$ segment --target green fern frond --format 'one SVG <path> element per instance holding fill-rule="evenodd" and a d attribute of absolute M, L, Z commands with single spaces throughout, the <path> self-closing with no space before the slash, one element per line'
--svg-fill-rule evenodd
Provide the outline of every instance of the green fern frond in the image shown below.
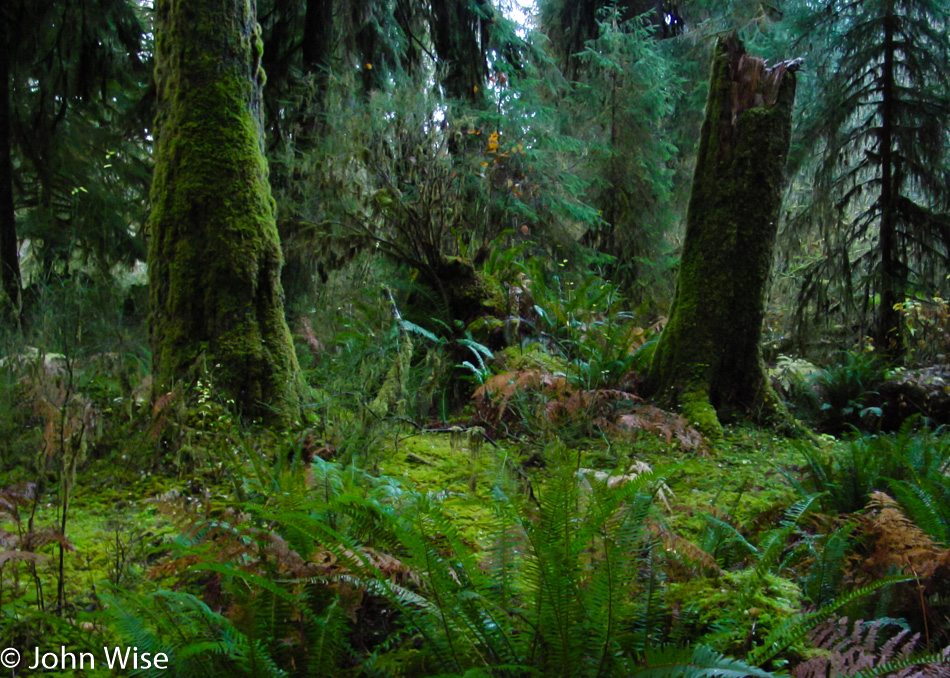
<path fill-rule="evenodd" d="M 445 343 L 445 340 L 437 336 L 428 330 L 408 320 L 401 319 L 397 322 L 400 328 L 405 331 L 414 333 L 436 344 Z"/>
<path fill-rule="evenodd" d="M 762 579 L 769 573 L 781 574 L 783 563 L 795 556 L 796 550 L 782 558 L 783 554 L 786 550 L 789 538 L 794 532 L 800 519 L 809 511 L 812 505 L 821 497 L 823 493 L 814 493 L 802 498 L 786 510 L 781 522 L 781 527 L 766 533 L 758 545 L 756 554 L 757 560 L 755 571 L 758 579 Z"/>
<path fill-rule="evenodd" d="M 726 544 L 736 544 L 740 546 L 750 555 L 758 555 L 759 548 L 751 543 L 731 524 L 714 516 L 707 514 L 703 516 L 707 526 L 707 531 L 702 546 L 703 550 L 713 554 Z"/>
<path fill-rule="evenodd" d="M 786 510 L 781 522 L 782 527 L 795 527 L 802 516 L 806 514 L 810 509 L 813 503 L 819 499 L 824 493 L 819 492 L 808 495 L 799 500 Z"/>
<path fill-rule="evenodd" d="M 138 647 L 140 652 L 163 653 L 169 658 L 168 670 L 177 676 L 216 676 L 240 666 L 247 654 L 249 640 L 225 618 L 211 611 L 206 604 L 193 595 L 160 589 L 144 596 L 127 591 L 101 595 L 108 606 L 104 612 L 113 622 L 115 628 L 126 645 Z M 163 675 L 165 670 L 142 671 L 139 675 L 157 677 Z M 284 675 L 273 665 L 274 671 L 266 675 Z"/>
<path fill-rule="evenodd" d="M 852 547 L 851 537 L 858 524 L 854 522 L 847 522 L 830 534 L 825 536 L 817 546 L 809 539 L 807 543 L 813 559 L 813 563 L 803 584 L 803 590 L 815 605 L 822 606 L 833 599 L 844 577 L 846 558 Z"/>
<path fill-rule="evenodd" d="M 630 621 L 632 641 L 629 648 L 635 652 L 644 652 L 648 649 L 659 645 L 662 639 L 664 618 L 669 610 L 664 603 L 664 590 L 665 576 L 656 556 L 655 550 L 651 549 L 645 559 L 642 576 L 643 582 L 639 593 L 634 599 L 634 613 Z"/>
<path fill-rule="evenodd" d="M 775 631 L 759 646 L 750 653 L 748 658 L 751 664 L 760 666 L 773 659 L 787 648 L 800 641 L 818 624 L 829 618 L 839 610 L 854 601 L 870 594 L 884 587 L 894 584 L 913 580 L 913 576 L 894 576 L 881 579 L 871 584 L 855 590 L 830 602 L 815 612 L 802 616 L 787 623 Z"/>
<path fill-rule="evenodd" d="M 929 666 L 940 665 L 945 665 L 947 671 L 950 671 L 950 657 L 945 653 L 930 653 L 912 656 L 904 659 L 889 661 L 879 666 L 873 668 L 867 669 L 855 674 L 854 678 L 874 678 L 878 676 L 885 676 L 894 672 L 911 667 L 925 665 Z"/>
<path fill-rule="evenodd" d="M 913 482 L 898 480 L 891 480 L 889 484 L 892 491 L 908 517 L 929 536 L 934 540 L 944 543 L 950 542 L 950 508 L 946 502 L 950 496 L 945 496 L 940 500 L 935 495 L 938 491 L 945 495 L 950 495 L 950 491 L 947 486 L 926 479 Z"/>
<path fill-rule="evenodd" d="M 752 676 L 758 678 L 774 678 L 775 674 L 756 667 L 737 659 L 729 658 L 707 646 L 700 645 L 693 648 L 667 648 L 645 653 L 644 658 L 646 666 L 635 671 L 630 675 L 637 678 L 748 678 Z"/>
<path fill-rule="evenodd" d="M 190 569 L 196 571 L 211 571 L 245 581 L 251 589 L 258 587 L 269 592 L 278 597 L 290 602 L 296 602 L 296 597 L 268 578 L 253 573 L 238 569 L 229 564 L 209 563 L 199 563 L 194 565 Z"/>

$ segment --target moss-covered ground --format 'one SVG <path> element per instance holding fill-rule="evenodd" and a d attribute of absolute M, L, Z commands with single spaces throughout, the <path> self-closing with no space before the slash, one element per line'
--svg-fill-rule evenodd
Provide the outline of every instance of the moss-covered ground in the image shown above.
<path fill-rule="evenodd" d="M 155 506 L 165 498 L 182 495 L 213 503 L 219 511 L 240 501 L 234 492 L 233 478 L 222 478 L 216 485 L 211 473 L 183 479 L 167 473 L 139 471 L 102 458 L 81 469 L 72 487 L 67 516 L 65 568 L 66 600 L 71 609 L 96 608 L 95 594 L 110 584 L 129 585 L 167 551 L 167 544 L 177 533 Z M 555 440 L 547 443 L 567 450 L 576 467 L 620 476 L 635 462 L 644 462 L 662 474 L 669 488 L 667 518 L 673 528 L 687 538 L 694 538 L 703 530 L 703 516 L 711 509 L 730 515 L 737 525 L 768 523 L 797 498 L 783 474 L 803 463 L 786 439 L 752 428 L 729 428 L 723 441 L 703 454 L 684 453 L 655 436 L 643 433 L 638 440 L 581 440 L 570 446 Z M 426 432 L 407 428 L 391 432 L 376 453 L 378 473 L 418 492 L 439 494 L 464 539 L 476 550 L 487 548 L 491 530 L 492 486 L 516 476 L 540 488 L 549 474 L 544 444 L 500 440 L 492 445 L 477 430 L 474 436 L 460 427 L 455 431 Z M 36 604 L 37 591 L 24 563 L 6 562 L 2 604 L 29 607 Z M 33 517 L 35 530 L 58 527 L 61 520 L 60 488 L 54 481 L 40 494 Z M 59 561 L 56 542 L 39 550 L 43 556 L 36 564 L 47 606 L 55 600 Z M 16 468 L 0 473 L 0 489 L 36 481 L 24 468 Z M 33 506 L 18 508 L 23 531 Z M 17 534 L 17 524 L 9 519 L 0 526 L 8 533 Z M 9 579 L 15 568 L 19 573 L 19 586 L 11 587 Z"/>
<path fill-rule="evenodd" d="M 726 426 L 721 437 L 697 442 L 687 422 L 619 389 L 592 388 L 577 367 L 542 344 L 503 353 L 478 377 L 499 387 L 498 396 L 470 397 L 438 420 L 434 364 L 423 334 L 353 332 L 340 334 L 348 343 L 308 375 L 312 386 L 300 426 L 277 432 L 243 424 L 209 374 L 181 396 L 151 404 L 139 403 L 127 385 L 78 361 L 72 388 L 58 359 L 10 374 L 0 390 L 0 431 L 7 442 L 0 477 L 0 641 L 10 647 L 100 647 L 112 644 L 149 643 L 176 651 L 183 676 L 195 657 L 211 657 L 208 670 L 241 665 L 246 639 L 266 632 L 269 657 L 284 667 L 311 661 L 318 645 L 308 633 L 334 633 L 347 651 L 331 660 L 341 675 L 424 675 L 449 649 L 438 644 L 447 627 L 480 628 L 468 602 L 508 610 L 510 640 L 547 631 L 530 602 L 558 591 L 577 628 L 620 629 L 616 642 L 637 648 L 627 629 L 646 623 L 653 643 L 704 646 L 738 659 L 752 657 L 766 638 L 844 591 L 874 582 L 863 568 L 876 527 L 861 516 L 838 514 L 831 499 L 844 477 L 836 470 L 823 486 L 814 484 L 815 459 L 851 460 L 854 444 L 828 437 L 788 438 L 754 426 Z M 457 666 L 491 665 L 482 631 L 455 637 L 469 648 L 454 658 Z M 915 463 L 917 446 L 944 454 L 941 438 L 909 429 L 904 462 Z M 760 662 L 770 670 L 800 660 L 811 650 L 799 635 L 774 658 Z M 615 612 L 628 622 L 600 626 L 594 611 L 615 588 L 624 599 Z M 913 629 L 912 612 L 879 597 L 874 602 Z M 919 532 L 906 532 L 932 561 L 943 551 Z M 625 567 L 623 581 L 605 578 L 605 565 Z M 425 643 L 405 629 L 410 619 L 429 635 Z M 62 538 L 63 491 L 68 480 L 69 500 Z M 887 549 L 873 565 L 886 575 Z M 864 510 L 868 499 L 861 495 L 849 511 Z M 866 488 L 894 486 L 870 477 Z M 649 617 L 638 616 L 642 605 L 655 606 Z M 593 650 L 577 646 L 577 662 Z"/>

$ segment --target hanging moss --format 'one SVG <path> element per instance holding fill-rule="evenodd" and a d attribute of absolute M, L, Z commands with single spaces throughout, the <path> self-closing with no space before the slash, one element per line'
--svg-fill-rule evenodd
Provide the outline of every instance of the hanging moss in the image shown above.
<path fill-rule="evenodd" d="M 180 0 L 157 1 L 156 80 L 158 90 L 157 145 L 149 224 L 150 337 L 157 388 L 167 389 L 181 379 L 187 380 L 202 356 L 212 365 L 214 384 L 235 401 L 241 413 L 281 424 L 294 418 L 298 407 L 297 365 L 284 315 L 280 277 L 282 262 L 276 226 L 276 207 L 269 187 L 261 137 L 260 100 L 263 75 L 260 65 L 262 44 L 249 0 L 209 0 L 199 3 Z"/>
<path fill-rule="evenodd" d="M 764 314 L 766 289 L 780 208 L 784 169 L 790 138 L 790 121 L 795 89 L 794 69 L 790 63 L 768 69 L 762 60 L 747 55 L 737 38 L 721 39 L 717 47 L 687 219 L 687 231 L 676 293 L 667 325 L 657 345 L 645 386 L 665 401 L 678 405 L 697 428 L 715 438 L 721 434 L 720 422 L 740 413 L 758 419 L 789 420 L 770 387 L 762 361 L 759 343 Z"/>

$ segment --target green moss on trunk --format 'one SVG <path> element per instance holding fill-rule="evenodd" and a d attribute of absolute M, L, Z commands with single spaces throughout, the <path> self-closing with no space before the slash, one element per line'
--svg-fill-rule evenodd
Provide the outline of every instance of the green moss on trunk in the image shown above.
<path fill-rule="evenodd" d="M 263 74 L 260 68 L 261 44 L 253 0 L 157 0 L 156 77 L 158 92 L 157 145 L 149 224 L 150 337 L 157 388 L 166 389 L 181 379 L 189 379 L 194 365 L 203 356 L 214 365 L 215 384 L 233 398 L 244 415 L 282 424 L 295 417 L 298 405 L 298 368 L 284 315 L 280 279 L 282 261 L 261 136 L 260 105 Z"/>
<path fill-rule="evenodd" d="M 764 314 L 766 289 L 779 215 L 795 87 L 794 69 L 785 63 L 768 70 L 762 61 L 747 55 L 736 37 L 720 40 L 715 53 L 711 83 L 687 218 L 687 232 L 674 302 L 650 367 L 646 387 L 663 400 L 679 406 L 694 425 L 714 438 L 721 433 L 720 422 L 740 413 L 760 420 L 778 416 L 784 421 L 788 418 L 769 385 L 762 361 L 759 343 Z"/>

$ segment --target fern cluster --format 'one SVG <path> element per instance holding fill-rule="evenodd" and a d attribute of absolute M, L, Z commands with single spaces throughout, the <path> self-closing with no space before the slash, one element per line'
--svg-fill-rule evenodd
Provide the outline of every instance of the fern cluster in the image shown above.
<path fill-rule="evenodd" d="M 618 486 L 585 474 L 578 475 L 567 463 L 558 465 L 531 499 L 509 492 L 501 481 L 493 493 L 494 532 L 481 560 L 460 539 L 451 519 L 434 496 L 416 496 L 410 516 L 396 523 L 404 560 L 420 577 L 420 586 L 409 588 L 375 577 L 375 585 L 406 618 L 409 638 L 420 638 L 428 651 L 420 656 L 411 642 L 373 659 L 372 667 L 401 667 L 400 675 L 703 676 L 765 676 L 771 674 L 702 646 L 670 646 L 670 611 L 665 602 L 664 549 L 654 527 L 653 496 L 661 475 L 644 472 Z"/>
<path fill-rule="evenodd" d="M 865 435 L 853 437 L 841 446 L 825 452 L 804 441 L 795 445 L 806 461 L 805 490 L 824 493 L 822 503 L 839 514 L 848 514 L 864 509 L 873 490 L 891 490 L 900 497 L 902 504 L 917 516 L 936 539 L 946 540 L 950 523 L 946 499 L 950 498 L 950 487 L 946 473 L 950 466 L 950 440 L 938 432 L 917 429 L 919 422 L 913 418 L 904 423 L 896 434 Z"/>
<path fill-rule="evenodd" d="M 855 428 L 863 430 L 879 430 L 883 414 L 878 390 L 888 377 L 887 364 L 873 353 L 855 351 L 840 352 L 838 362 L 821 369 L 802 359 L 793 359 L 787 356 L 780 356 L 772 373 L 773 378 L 782 393 L 788 397 L 796 414 L 824 432 L 836 434 Z"/>
<path fill-rule="evenodd" d="M 140 594 L 124 591 L 121 596 L 104 594 L 103 601 L 107 605 L 105 613 L 124 644 L 151 655 L 164 654 L 169 660 L 167 668 L 140 670 L 136 675 L 158 678 L 170 671 L 172 675 L 184 677 L 212 677 L 227 674 L 258 677 L 287 675 L 268 654 L 263 643 L 238 630 L 226 617 L 213 611 L 195 595 L 159 589 L 148 594 Z"/>
<path fill-rule="evenodd" d="M 839 595 L 854 550 L 846 548 L 855 532 L 871 533 L 858 519 L 825 536 L 808 535 L 821 495 L 808 495 L 787 509 L 777 525 L 752 537 L 731 524 L 726 516 L 709 518 L 707 531 L 696 546 L 674 536 L 653 502 L 663 487 L 663 473 L 644 468 L 617 477 L 580 468 L 575 452 L 556 446 L 546 451 L 547 465 L 524 493 L 507 461 L 499 457 L 491 493 L 491 529 L 473 544 L 454 512 L 464 497 L 414 491 L 395 481 L 315 457 L 307 469 L 283 455 L 275 468 L 250 447 L 241 453 L 252 470 L 237 489 L 243 503 L 227 510 L 165 500 L 162 507 L 176 518 L 181 534 L 169 555 L 150 573 L 157 586 L 145 593 L 119 592 L 108 598 L 108 616 L 125 641 L 168 654 L 180 675 L 309 675 L 430 676 L 770 676 L 790 658 L 808 651 L 812 630 L 871 595 L 896 586 L 914 586 L 912 575 L 874 577 L 847 595 Z M 677 595 L 685 576 L 696 578 L 696 597 L 708 606 L 706 617 L 690 596 Z M 803 594 L 820 603 L 819 611 L 799 617 Z M 715 576 L 698 577 L 699 568 Z"/>

